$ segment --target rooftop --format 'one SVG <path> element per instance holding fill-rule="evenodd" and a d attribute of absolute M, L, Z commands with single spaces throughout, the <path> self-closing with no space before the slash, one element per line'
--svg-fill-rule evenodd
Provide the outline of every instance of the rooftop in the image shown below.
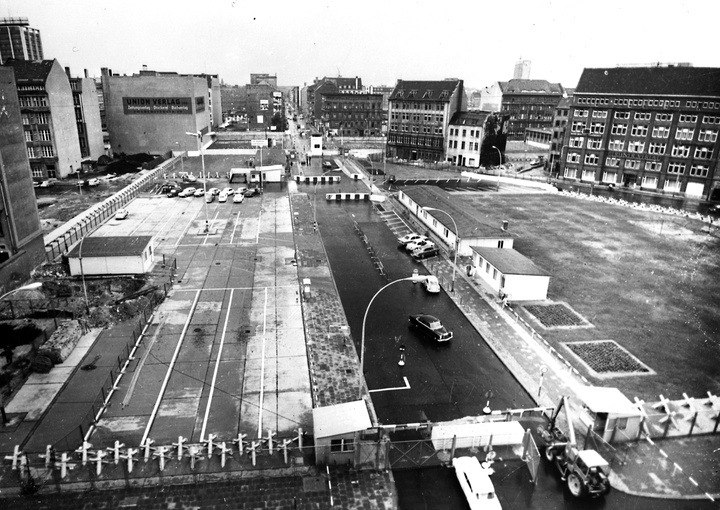
<path fill-rule="evenodd" d="M 616 67 L 612 68 L 585 68 L 574 93 L 656 95 L 670 95 L 720 97 L 720 68 L 680 67 Z"/>
<path fill-rule="evenodd" d="M 402 188 L 402 192 L 422 207 L 431 207 L 445 211 L 447 214 L 433 211 L 427 211 L 449 230 L 455 232 L 453 222 L 446 216 L 449 214 L 455 222 L 461 238 L 487 238 L 500 239 L 513 238 L 512 234 L 502 230 L 501 225 L 493 226 L 484 222 L 478 217 L 473 215 L 471 210 L 460 205 L 450 197 L 447 192 L 434 186 L 415 185 Z"/>
<path fill-rule="evenodd" d="M 450 121 L 449 125 L 483 126 L 488 116 L 492 112 L 482 111 L 464 112 L 458 111 L 453 116 Z"/>
<path fill-rule="evenodd" d="M 398 80 L 395 88 L 389 98 L 391 100 L 396 100 L 431 101 L 435 102 L 440 101 L 449 101 L 453 93 L 463 81 L 459 80 L 421 81 L 408 81 Z"/>
<path fill-rule="evenodd" d="M 551 83 L 546 80 L 512 79 L 506 82 L 499 82 L 503 94 L 540 94 L 563 95 L 563 86 L 559 83 Z"/>
<path fill-rule="evenodd" d="M 86 237 L 82 243 L 82 257 L 98 257 L 140 255 L 152 240 L 153 236 L 110 236 L 108 237 Z M 77 243 L 73 249 L 69 252 L 68 257 L 73 258 L 78 256 L 81 243 Z"/>
<path fill-rule="evenodd" d="M 488 262 L 502 273 L 506 275 L 522 275 L 545 276 L 552 276 L 548 272 L 538 267 L 529 259 L 514 249 L 500 248 L 491 248 L 477 247 L 473 246 L 472 249 Z"/>

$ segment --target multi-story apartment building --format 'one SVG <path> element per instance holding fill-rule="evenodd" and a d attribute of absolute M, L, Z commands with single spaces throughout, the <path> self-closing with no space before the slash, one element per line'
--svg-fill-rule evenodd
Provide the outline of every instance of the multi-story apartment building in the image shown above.
<path fill-rule="evenodd" d="M 483 166 L 500 164 L 506 147 L 506 136 L 503 131 L 507 119 L 495 112 L 477 112 L 456 112 L 449 123 L 446 147 L 446 160 L 456 165 L 474 168 Z"/>
<path fill-rule="evenodd" d="M 567 126 L 569 115 L 569 110 L 572 98 L 572 94 L 568 88 L 568 98 L 563 98 L 557 106 L 554 115 L 552 129 L 552 135 L 549 154 L 549 165 L 548 167 L 552 175 L 558 175 L 560 163 L 560 157 Z"/>
<path fill-rule="evenodd" d="M 720 187 L 718 163 L 720 120 L 720 68 L 696 68 L 685 65 L 605 68 L 584 70 L 574 94 L 569 112 L 569 128 L 566 132 L 560 160 L 560 175 L 568 179 L 638 188 L 642 190 L 684 194 L 689 197 L 710 198 L 714 189 Z"/>
<path fill-rule="evenodd" d="M 353 94 L 364 93 L 364 89 L 362 81 L 359 77 L 350 78 L 336 77 L 325 77 L 321 79 L 316 78 L 313 84 L 305 89 L 306 100 L 306 108 L 303 109 L 308 116 L 307 120 L 319 128 L 323 128 L 322 119 L 322 94 L 342 93 Z"/>
<path fill-rule="evenodd" d="M 16 88 L 16 81 L 13 68 L 0 66 L 0 295 L 10 291 L 30 278 L 31 271 L 44 261 L 45 253 L 42 231 L 35 199 L 28 156 L 25 131 L 30 127 L 23 122 L 25 114 L 22 110 Z"/>
<path fill-rule="evenodd" d="M 34 61 L 38 61 L 43 60 L 43 52 L 40 31 L 29 26 L 28 18 L 22 17 L 11 17 L 7 18 L 0 18 L 0 65 L 10 59 Z"/>
<path fill-rule="evenodd" d="M 561 84 L 557 83 L 551 83 L 545 80 L 513 79 L 507 82 L 499 82 L 502 93 L 501 111 L 509 115 L 509 122 L 507 128 L 508 140 L 524 140 L 526 128 L 535 128 L 550 132 L 552 125 L 552 119 L 556 106 L 566 94 Z"/>
<path fill-rule="evenodd" d="M 351 136 L 381 136 L 384 116 L 382 109 L 382 94 L 351 94 L 341 93 L 322 93 L 321 99 L 322 106 L 321 117 L 323 125 L 332 135 Z"/>
<path fill-rule="evenodd" d="M 48 179 L 63 178 L 80 170 L 82 160 L 73 92 L 67 75 L 57 60 L 29 61 L 10 59 L 5 65 L 13 68 L 19 100 L 27 154 L 30 164 L 32 175 L 37 181 Z"/>
<path fill-rule="evenodd" d="M 72 92 L 81 156 L 85 162 L 96 161 L 101 156 L 105 154 L 103 139 L 102 123 L 100 113 L 99 97 L 95 81 L 89 77 L 86 69 L 84 78 L 71 77 L 69 68 L 65 68 L 68 76 Z"/>
<path fill-rule="evenodd" d="M 385 155 L 408 160 L 445 161 L 445 140 L 449 123 L 455 113 L 459 111 L 466 111 L 468 101 L 463 86 L 463 80 L 455 79 L 438 81 L 410 81 L 398 80 L 389 102 L 387 147 Z"/>

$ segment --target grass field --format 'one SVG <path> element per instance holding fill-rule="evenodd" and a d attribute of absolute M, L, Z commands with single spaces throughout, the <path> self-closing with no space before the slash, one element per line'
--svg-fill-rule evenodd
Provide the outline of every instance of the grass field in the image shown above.
<path fill-rule="evenodd" d="M 544 328 L 526 311 L 521 311 L 545 338 L 594 383 L 619 388 L 627 395 L 655 401 L 660 393 L 669 398 L 682 398 L 682 392 L 701 398 L 708 391 L 720 393 L 720 234 L 718 228 L 696 220 L 648 212 L 586 200 L 550 194 L 529 194 L 517 195 L 488 193 L 462 197 L 464 201 L 484 216 L 489 224 L 499 225 L 502 220 L 509 220 L 510 230 L 515 236 L 515 248 L 552 274 L 548 299 L 554 302 L 565 303 L 589 323 L 579 327 Z M 613 340 L 651 370 L 647 371 L 611 373 L 590 371 L 564 344 L 570 342 L 593 342 L 600 340 Z M 609 344 L 588 343 L 595 357 L 603 354 L 597 347 Z M 575 351 L 583 352 L 584 347 L 576 346 Z"/>

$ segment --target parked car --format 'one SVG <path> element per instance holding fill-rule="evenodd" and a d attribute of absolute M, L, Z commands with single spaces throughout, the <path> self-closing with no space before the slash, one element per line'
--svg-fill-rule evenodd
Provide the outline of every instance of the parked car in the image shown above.
<path fill-rule="evenodd" d="M 211 192 L 209 191 L 205 193 L 205 202 L 208 203 L 212 203 L 214 200 L 214 194 Z"/>
<path fill-rule="evenodd" d="M 94 187 L 92 186 L 97 186 L 100 184 L 100 180 L 97 178 L 92 178 L 87 181 L 88 186 Z"/>
<path fill-rule="evenodd" d="M 222 192 L 221 192 L 218 197 L 218 201 L 222 203 L 223 203 L 227 202 L 228 196 L 226 193 Z"/>
<path fill-rule="evenodd" d="M 434 246 L 434 243 L 427 238 L 422 238 L 424 239 L 419 239 L 415 241 L 408 243 L 405 247 L 408 252 L 412 252 L 422 247 L 429 246 Z"/>
<path fill-rule="evenodd" d="M 258 195 L 260 195 L 260 192 L 258 188 L 249 188 L 251 189 L 247 189 L 244 193 L 245 197 L 252 197 Z"/>
<path fill-rule="evenodd" d="M 403 246 L 405 246 L 409 243 L 413 242 L 417 240 L 425 238 L 426 237 L 415 233 L 410 233 L 398 239 L 398 243 Z"/>
<path fill-rule="evenodd" d="M 189 182 L 196 182 L 197 180 L 197 179 L 194 175 L 190 174 L 183 176 L 183 180 Z"/>
<path fill-rule="evenodd" d="M 186 188 L 179 192 L 177 196 L 180 197 L 190 197 L 194 195 L 195 190 L 194 187 L 191 191 L 189 188 Z"/>
<path fill-rule="evenodd" d="M 439 248 L 433 244 L 431 245 L 426 245 L 416 249 L 411 254 L 414 259 L 420 260 L 437 256 L 440 252 Z"/>
<path fill-rule="evenodd" d="M 322 168 L 327 169 L 332 169 L 332 163 L 329 161 L 323 161 L 322 166 Z"/>
<path fill-rule="evenodd" d="M 244 199 L 244 194 L 240 193 L 237 193 L 233 195 L 233 203 L 242 203 Z"/>
<path fill-rule="evenodd" d="M 439 282 L 437 277 L 433 275 L 429 275 L 424 282 L 424 286 L 427 291 L 431 293 L 440 293 L 440 287 Z"/>
<path fill-rule="evenodd" d="M 445 328 L 439 319 L 434 316 L 426 314 L 413 314 L 409 316 L 410 325 L 417 328 L 425 335 L 438 342 L 446 342 L 453 338 L 453 333 Z"/>
<path fill-rule="evenodd" d="M 235 193 L 234 189 L 230 187 L 226 187 L 220 192 L 223 193 L 224 193 L 229 196 L 234 194 Z"/>
<path fill-rule="evenodd" d="M 169 198 L 173 198 L 179 196 L 182 190 L 179 188 L 171 188 L 167 191 L 166 196 Z"/>
<path fill-rule="evenodd" d="M 236 189 L 235 194 L 244 194 L 248 189 L 248 187 L 246 186 L 241 186 Z"/>
<path fill-rule="evenodd" d="M 197 189 L 194 193 L 194 197 L 202 197 L 205 195 L 205 191 L 202 189 Z"/>
<path fill-rule="evenodd" d="M 220 194 L 220 190 L 217 188 L 210 188 L 206 191 L 209 193 L 210 193 L 214 196 L 218 195 Z"/>
<path fill-rule="evenodd" d="M 490 478 L 490 474 L 493 473 L 492 469 L 484 468 L 476 457 L 472 456 L 465 456 L 452 458 L 452 464 L 455 469 L 456 476 L 462 488 L 468 503 L 471 510 L 481 509 L 486 510 L 501 510 L 501 505 L 495 492 L 494 486 Z"/>
<path fill-rule="evenodd" d="M 85 185 L 85 181 L 83 180 L 77 180 L 76 185 L 79 187 L 81 187 Z"/>
<path fill-rule="evenodd" d="M 116 211 L 115 218 L 117 220 L 122 220 L 127 218 L 129 214 L 129 212 L 125 209 L 119 209 Z"/>

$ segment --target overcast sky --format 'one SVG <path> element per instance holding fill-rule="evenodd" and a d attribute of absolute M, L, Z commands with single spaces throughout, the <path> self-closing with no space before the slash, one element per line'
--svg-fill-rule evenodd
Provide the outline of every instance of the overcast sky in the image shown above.
<path fill-rule="evenodd" d="M 28 17 L 31 26 L 41 31 L 45 59 L 56 58 L 77 77 L 87 68 L 91 76 L 99 76 L 101 67 L 108 67 L 115 73 L 131 75 L 146 65 L 151 70 L 217 74 L 226 84 L 248 84 L 250 73 L 273 73 L 281 86 L 302 85 L 324 76 L 361 77 L 365 85 L 394 85 L 397 80 L 435 80 L 451 77 L 464 79 L 466 87 L 479 88 L 512 78 L 515 63 L 521 59 L 531 61 L 531 78 L 559 82 L 568 87 L 575 87 L 584 67 L 610 67 L 620 63 L 692 62 L 696 67 L 720 67 L 717 25 L 720 13 L 720 0 L 665 1 L 609 0 L 590 2 L 579 0 L 543 1 L 435 0 L 361 0 L 357 1 L 275 0 L 0 0 L 0 16 Z"/>

